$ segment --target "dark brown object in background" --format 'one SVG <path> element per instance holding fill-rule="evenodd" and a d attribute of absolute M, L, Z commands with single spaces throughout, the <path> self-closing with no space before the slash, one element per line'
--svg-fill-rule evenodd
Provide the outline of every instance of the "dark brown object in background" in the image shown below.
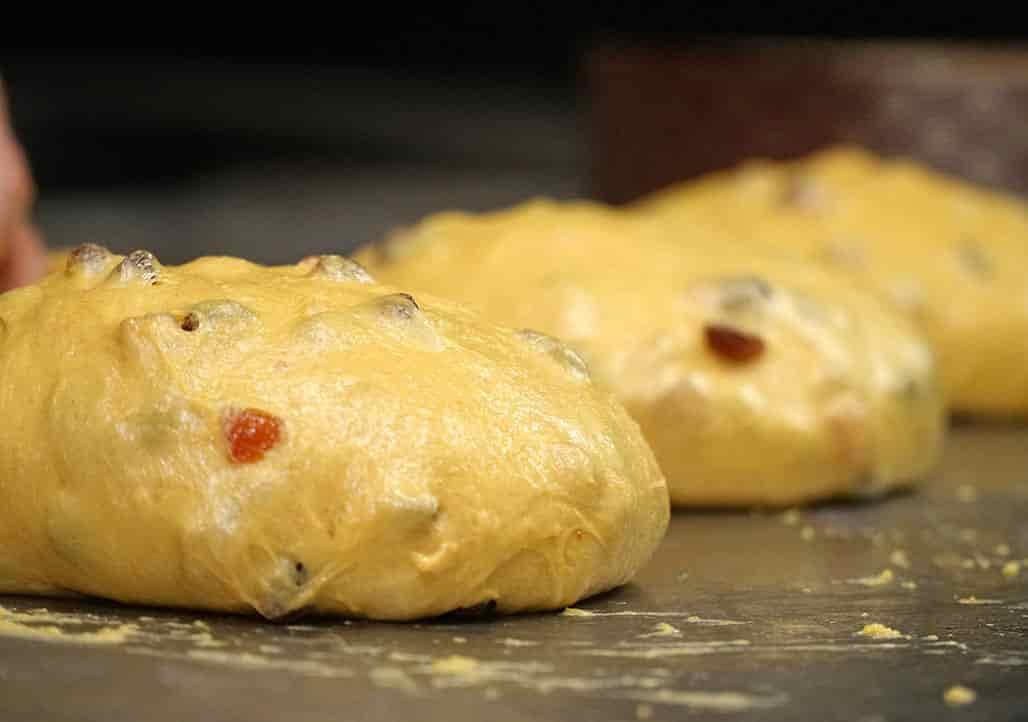
<path fill-rule="evenodd" d="M 670 184 L 757 157 L 789 160 L 831 144 L 852 143 L 885 155 L 901 154 L 976 182 L 1028 194 L 1028 47 L 992 48 L 934 44 L 785 40 L 705 41 L 676 49 L 612 44 L 593 49 L 586 61 L 593 195 L 607 202 L 623 203 Z"/>

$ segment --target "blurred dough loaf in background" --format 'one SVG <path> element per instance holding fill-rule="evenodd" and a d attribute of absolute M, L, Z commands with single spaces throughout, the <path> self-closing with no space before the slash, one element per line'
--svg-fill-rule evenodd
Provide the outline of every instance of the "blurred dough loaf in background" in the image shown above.
<path fill-rule="evenodd" d="M 695 224 L 710 224 L 735 237 L 795 252 L 867 285 L 919 325 L 936 349 L 950 409 L 967 414 L 1028 417 L 1028 207 L 1015 196 L 979 187 L 910 160 L 882 158 L 855 147 L 839 145 L 791 162 L 756 160 L 668 188 L 638 201 L 631 209 L 638 214 L 666 222 L 670 234 L 688 246 Z"/>

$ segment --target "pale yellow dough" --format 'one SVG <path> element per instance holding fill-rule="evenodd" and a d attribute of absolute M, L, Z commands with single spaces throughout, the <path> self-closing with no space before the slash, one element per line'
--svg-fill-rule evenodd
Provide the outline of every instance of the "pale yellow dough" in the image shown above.
<path fill-rule="evenodd" d="M 633 211 L 667 222 L 671 233 L 688 235 L 696 224 L 710 224 L 746 240 L 776 246 L 819 261 L 837 271 L 870 287 L 917 323 L 936 348 L 949 404 L 953 410 L 972 414 L 1028 417 L 1028 205 L 1015 197 L 981 188 L 908 160 L 881 158 L 858 148 L 836 146 L 789 163 L 756 160 L 666 190 L 639 201 Z"/>
<path fill-rule="evenodd" d="M 259 613 L 273 619 L 303 609 L 388 620 L 409 620 L 487 604 L 501 613 L 555 609 L 627 582 L 651 555 L 668 526 L 667 485 L 638 427 L 612 395 L 596 386 L 575 356 L 554 340 L 493 325 L 455 304 L 420 295 L 413 299 L 372 281 L 358 265 L 338 257 L 311 258 L 295 266 L 268 268 L 231 258 L 205 258 L 180 267 L 163 267 L 145 251 L 124 258 L 87 246 L 40 284 L 0 295 L 0 500 L 0 592 L 49 594 L 75 592 L 134 603 Z M 237 453 L 236 423 L 255 409 L 279 421 L 277 442 L 260 447 L 263 457 Z"/>
<path fill-rule="evenodd" d="M 937 461 L 946 427 L 932 353 L 907 321 L 869 293 L 811 265 L 756 252 L 712 230 L 696 227 L 687 242 L 668 237 L 664 227 L 596 204 L 537 201 L 489 214 L 441 213 L 360 250 L 356 257 L 377 275 L 404 289 L 450 296 L 507 325 L 536 328 L 564 339 L 583 355 L 600 381 L 614 390 L 641 425 L 667 477 L 676 505 L 786 505 L 845 495 L 872 495 L 919 480 Z M 765 349 L 747 361 L 723 358 L 705 339 L 713 323 L 757 337 Z"/>

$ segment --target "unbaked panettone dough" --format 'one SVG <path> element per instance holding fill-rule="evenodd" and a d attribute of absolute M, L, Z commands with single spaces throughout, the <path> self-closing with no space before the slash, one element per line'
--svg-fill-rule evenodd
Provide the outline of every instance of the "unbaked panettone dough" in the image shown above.
<path fill-rule="evenodd" d="M 662 227 L 596 204 L 538 201 L 488 214 L 442 213 L 360 249 L 355 256 L 378 276 L 405 290 L 445 295 L 477 308 L 500 324 L 536 328 L 565 340 L 585 358 L 599 380 L 614 390 L 641 425 L 667 477 L 673 503 L 683 506 L 786 505 L 845 495 L 871 496 L 919 480 L 937 461 L 945 431 L 945 417 L 931 351 L 903 317 L 865 291 L 813 266 L 739 245 L 715 231 L 695 226 L 689 242 L 668 239 Z"/>
<path fill-rule="evenodd" d="M 666 481 L 636 423 L 607 391 L 597 387 L 576 354 L 545 335 L 495 326 L 455 304 L 378 285 L 356 263 L 339 257 L 310 258 L 294 266 L 269 268 L 230 258 L 204 258 L 180 267 L 163 267 L 146 251 L 118 257 L 94 245 L 73 251 L 66 269 L 33 286 L 0 295 L 0 500 L 0 592 L 53 594 L 75 592 L 135 603 L 256 612 L 275 619 L 302 609 L 387 620 L 407 620 L 485 605 L 501 613 L 560 608 L 628 581 L 654 551 L 669 522 Z"/>
<path fill-rule="evenodd" d="M 665 190 L 637 203 L 635 211 L 667 220 L 671 233 L 687 238 L 695 224 L 712 224 L 745 240 L 769 244 L 816 260 L 870 287 L 919 325 L 937 352 L 949 405 L 956 411 L 974 414 L 1028 417 L 1028 205 L 1014 197 L 972 185 L 909 160 L 880 158 L 858 148 L 836 147 L 787 163 L 757 160 Z"/>

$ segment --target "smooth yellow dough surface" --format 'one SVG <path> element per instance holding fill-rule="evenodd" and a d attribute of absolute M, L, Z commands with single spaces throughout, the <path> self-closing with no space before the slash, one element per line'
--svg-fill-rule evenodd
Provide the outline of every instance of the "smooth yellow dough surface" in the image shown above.
<path fill-rule="evenodd" d="M 52 594 L 71 591 L 125 602 L 259 613 L 273 619 L 304 609 L 386 620 L 409 620 L 487 604 L 501 613 L 559 608 L 626 582 L 652 554 L 668 526 L 669 506 L 665 480 L 637 425 L 611 394 L 594 384 L 576 356 L 548 337 L 499 327 L 448 301 L 404 294 L 374 282 L 358 265 L 339 257 L 310 258 L 294 266 L 269 268 L 230 258 L 204 258 L 180 267 L 163 267 L 146 251 L 124 258 L 88 245 L 72 254 L 66 267 L 38 284 L 0 295 L 0 497 L 0 592 Z"/>
<path fill-rule="evenodd" d="M 688 235 L 695 224 L 710 224 L 747 241 L 773 245 L 816 260 L 870 287 L 917 323 L 935 347 L 950 408 L 972 414 L 1028 417 L 1028 205 L 1015 197 L 980 188 L 908 160 L 880 158 L 858 148 L 835 147 L 787 164 L 758 159 L 666 190 L 640 201 L 633 209 L 645 216 L 665 219 L 672 234 Z"/>
<path fill-rule="evenodd" d="M 355 256 L 378 276 L 406 290 L 444 295 L 477 308 L 501 324 L 539 329 L 563 339 L 581 353 L 599 380 L 614 390 L 641 425 L 668 480 L 675 505 L 787 505 L 842 495 L 872 495 L 919 480 L 936 463 L 946 429 L 932 353 L 906 320 L 869 293 L 810 264 L 756 251 L 715 231 L 695 226 L 688 242 L 669 237 L 664 226 L 595 204 L 536 201 L 488 214 L 441 213 L 361 249 Z M 712 326 L 744 334 L 740 360 L 725 356 L 708 339 Z"/>

